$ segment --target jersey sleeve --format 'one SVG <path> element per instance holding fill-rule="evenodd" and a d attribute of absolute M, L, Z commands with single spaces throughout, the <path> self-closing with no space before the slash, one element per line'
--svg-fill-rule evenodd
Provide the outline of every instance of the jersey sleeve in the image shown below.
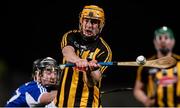
<path fill-rule="evenodd" d="M 101 49 L 101 51 L 97 56 L 96 60 L 99 62 L 108 62 L 112 61 L 112 52 L 108 44 L 106 43 L 104 42 L 106 41 L 102 41 L 105 43 L 103 43 L 105 48 L 103 49 Z M 107 66 L 101 66 L 99 70 L 102 72 L 100 73 L 102 73 L 106 70 Z"/>
<path fill-rule="evenodd" d="M 137 72 L 136 80 L 143 82 L 142 81 L 142 73 L 143 67 L 141 66 L 142 67 L 138 67 Z"/>
<path fill-rule="evenodd" d="M 147 83 L 148 82 L 148 78 L 149 74 L 148 73 L 148 69 L 146 69 L 141 66 L 139 68 L 138 66 L 137 73 L 136 80 L 142 82 L 143 83 Z"/>
<path fill-rule="evenodd" d="M 26 93 L 26 97 L 28 100 L 26 101 L 30 103 L 29 104 L 33 103 L 33 101 L 37 102 L 38 105 L 40 102 L 40 98 L 42 94 L 47 92 L 46 88 L 41 85 L 42 84 L 36 83 L 35 85 L 30 88 L 28 93 Z"/>
<path fill-rule="evenodd" d="M 97 59 L 98 61 L 109 62 L 113 59 L 112 58 L 111 54 L 105 53 L 103 54 Z M 107 66 L 102 66 L 101 65 L 100 70 L 102 73 L 106 70 Z"/>
<path fill-rule="evenodd" d="M 72 31 L 68 31 L 70 32 L 65 33 L 62 38 L 61 43 L 61 48 L 62 50 L 65 46 L 69 45 L 74 47 L 74 40 L 72 36 Z"/>

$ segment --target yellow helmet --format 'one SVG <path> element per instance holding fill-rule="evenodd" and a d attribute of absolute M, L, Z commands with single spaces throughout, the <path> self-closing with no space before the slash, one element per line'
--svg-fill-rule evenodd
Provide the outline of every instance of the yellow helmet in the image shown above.
<path fill-rule="evenodd" d="M 95 5 L 88 5 L 90 6 L 85 6 L 82 11 L 80 15 L 80 29 L 81 27 L 82 19 L 85 18 L 95 19 L 100 20 L 100 32 L 104 26 L 105 22 L 105 18 L 103 9 Z"/>

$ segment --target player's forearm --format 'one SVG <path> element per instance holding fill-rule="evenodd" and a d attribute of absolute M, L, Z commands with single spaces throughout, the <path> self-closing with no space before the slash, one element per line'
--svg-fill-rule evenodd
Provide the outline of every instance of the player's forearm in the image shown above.
<path fill-rule="evenodd" d="M 99 82 L 101 78 L 101 74 L 102 74 L 100 70 L 100 66 L 97 62 L 97 60 L 91 60 L 90 62 L 89 60 L 89 65 L 88 69 L 90 70 L 87 70 L 91 73 L 89 75 L 94 81 L 95 82 Z"/>
<path fill-rule="evenodd" d="M 73 63 L 74 63 L 78 60 L 80 59 L 76 54 L 74 48 L 71 46 L 67 46 L 62 49 L 62 53 L 66 60 L 67 61 Z"/>
<path fill-rule="evenodd" d="M 46 105 L 52 102 L 57 94 L 57 90 L 53 90 L 55 91 L 48 92 L 43 94 L 40 99 L 40 104 L 45 105 Z"/>
<path fill-rule="evenodd" d="M 96 82 L 99 82 L 101 78 L 101 74 L 102 75 L 100 71 L 98 70 L 94 70 L 96 71 L 92 71 L 91 74 L 92 79 Z"/>
<path fill-rule="evenodd" d="M 149 99 L 145 93 L 144 92 L 144 91 L 137 89 L 136 90 L 135 88 L 134 93 L 135 98 L 143 104 L 146 105 L 148 103 L 146 103 Z"/>
<path fill-rule="evenodd" d="M 90 71 L 86 73 L 86 76 L 87 80 L 86 81 L 89 87 L 90 86 L 91 87 L 95 85 L 100 81 L 101 77 L 101 72 L 98 70 L 94 71 Z"/>

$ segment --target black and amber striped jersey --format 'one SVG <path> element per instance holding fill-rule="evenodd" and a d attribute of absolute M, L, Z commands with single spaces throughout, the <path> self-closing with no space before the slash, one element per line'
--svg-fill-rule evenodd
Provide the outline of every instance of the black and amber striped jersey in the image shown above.
<path fill-rule="evenodd" d="M 136 80 L 138 80 L 142 82 L 144 84 L 145 88 L 145 92 L 149 98 L 153 98 L 155 99 L 155 103 L 154 106 L 157 107 L 180 107 L 180 60 L 180 56 L 175 54 L 171 55 L 178 61 L 176 65 L 174 67 L 167 69 L 149 68 L 147 68 L 139 67 L 137 72 L 137 76 Z M 151 59 L 155 59 L 157 58 L 155 55 L 150 58 Z"/>
<path fill-rule="evenodd" d="M 55 100 L 56 106 L 63 107 L 73 107 L 77 106 L 86 107 L 96 107 L 101 106 L 100 99 L 100 87 L 101 81 L 96 85 L 92 87 L 88 87 L 84 80 L 86 74 L 87 73 L 78 71 L 78 70 L 71 67 L 66 67 L 62 73 L 61 79 L 58 91 L 58 94 Z M 76 30 L 71 30 L 73 31 L 70 31 L 65 34 L 64 35 L 61 42 L 61 48 L 63 48 L 68 45 L 73 46 L 77 55 L 81 58 L 84 59 L 89 59 L 96 60 L 99 62 L 108 62 L 112 60 L 112 53 L 110 48 L 108 44 L 100 37 L 95 41 L 83 41 L 80 32 Z M 103 66 L 98 69 L 103 73 L 106 70 L 107 66 Z M 63 58 L 63 63 L 67 63 L 66 62 Z"/>

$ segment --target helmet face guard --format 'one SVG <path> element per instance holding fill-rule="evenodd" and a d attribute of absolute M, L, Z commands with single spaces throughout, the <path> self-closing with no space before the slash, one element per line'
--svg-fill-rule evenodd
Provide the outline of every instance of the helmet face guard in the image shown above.
<path fill-rule="evenodd" d="M 97 6 L 93 5 L 88 5 L 90 6 L 85 6 L 80 14 L 80 22 L 79 27 L 81 31 L 82 27 L 82 23 L 81 25 L 83 19 L 86 18 L 99 20 L 100 21 L 99 26 L 100 32 L 101 32 L 104 26 L 105 22 L 104 12 L 103 9 Z"/>
<path fill-rule="evenodd" d="M 58 84 L 60 71 L 57 65 L 56 59 L 55 61 L 54 59 L 50 57 L 47 57 L 43 59 L 38 62 L 38 64 L 36 64 L 36 66 L 37 70 L 35 71 L 34 80 L 39 82 L 42 83 L 43 83 L 43 85 L 47 87 L 52 86 L 54 86 Z M 51 77 L 50 78 L 47 76 L 51 75 Z"/>

